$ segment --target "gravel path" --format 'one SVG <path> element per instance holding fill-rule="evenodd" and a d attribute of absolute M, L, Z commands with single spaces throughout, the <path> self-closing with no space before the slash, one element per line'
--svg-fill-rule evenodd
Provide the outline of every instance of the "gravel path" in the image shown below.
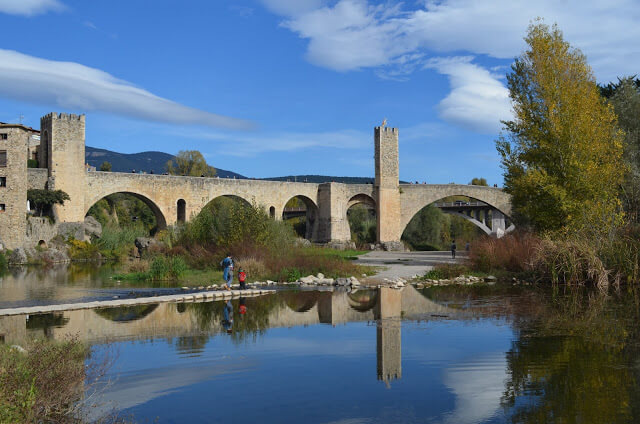
<path fill-rule="evenodd" d="M 432 269 L 434 265 L 438 264 L 447 263 L 452 264 L 461 262 L 466 257 L 464 253 L 458 252 L 456 260 L 452 259 L 450 251 L 408 252 L 396 252 L 375 251 L 359 256 L 355 263 L 362 265 L 366 265 L 380 267 L 385 267 L 385 269 L 381 270 L 375 275 L 367 278 L 366 280 L 374 283 L 382 281 L 385 279 L 393 279 L 394 277 L 411 278 L 416 275 L 420 276 Z"/>

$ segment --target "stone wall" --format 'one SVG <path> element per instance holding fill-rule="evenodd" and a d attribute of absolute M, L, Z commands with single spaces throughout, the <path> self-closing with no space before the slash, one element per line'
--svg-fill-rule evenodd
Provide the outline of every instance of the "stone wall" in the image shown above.
<path fill-rule="evenodd" d="M 26 236 L 23 245 L 29 247 L 36 246 L 41 240 L 47 243 L 58 234 L 58 229 L 56 224 L 51 222 L 48 217 L 28 217 L 26 228 Z"/>
<path fill-rule="evenodd" d="M 0 175 L 6 182 L 0 189 L 0 227 L 0 238 L 4 248 L 12 249 L 22 246 L 26 227 L 27 180 L 27 164 L 28 142 L 31 131 L 21 125 L 0 125 L 0 134 L 6 134 L 6 138 L 0 135 L 0 151 L 6 152 L 6 167 L 0 167 Z"/>
<path fill-rule="evenodd" d="M 45 168 L 27 168 L 28 189 L 45 189 L 47 184 L 48 174 L 48 170 Z"/>

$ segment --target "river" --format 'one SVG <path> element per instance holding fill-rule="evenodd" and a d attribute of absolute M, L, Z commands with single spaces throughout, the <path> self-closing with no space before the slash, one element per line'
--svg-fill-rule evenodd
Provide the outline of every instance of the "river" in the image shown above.
<path fill-rule="evenodd" d="M 21 345 L 38 336 L 58 341 L 73 334 L 93 347 L 92 359 L 111 358 L 107 384 L 92 387 L 98 402 L 90 416 L 95 419 L 114 409 L 138 422 L 179 423 L 220 423 L 247 422 L 364 424 L 369 423 L 623 423 L 640 421 L 638 300 L 633 292 L 611 293 L 607 296 L 584 289 L 567 290 L 505 284 L 441 287 L 418 290 L 414 288 L 346 291 L 284 290 L 262 297 L 199 303 L 171 303 L 120 308 L 72 311 L 43 315 L 0 317 L 0 341 Z M 14 270 L 0 279 L 0 307 L 100 299 L 174 290 L 161 287 L 135 287 L 111 279 L 110 267 L 72 267 Z"/>

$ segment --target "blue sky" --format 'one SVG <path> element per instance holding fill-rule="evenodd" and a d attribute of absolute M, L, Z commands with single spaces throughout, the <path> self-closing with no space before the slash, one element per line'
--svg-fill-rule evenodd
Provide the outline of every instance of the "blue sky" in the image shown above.
<path fill-rule="evenodd" d="M 87 145 L 128 153 L 151 150 L 175 153 L 182 149 L 199 149 L 212 165 L 254 177 L 302 174 L 373 176 L 373 128 L 385 118 L 400 131 L 401 179 L 436 183 L 465 182 L 478 175 L 501 185 L 502 177 L 494 142 L 500 130 L 500 119 L 509 119 L 510 109 L 504 76 L 513 60 L 524 48 L 522 38 L 530 21 L 541 16 L 548 23 L 558 22 L 568 41 L 585 52 L 599 81 L 610 81 L 619 76 L 639 73 L 640 5 L 636 0 L 585 1 L 449 0 L 436 1 L 310 0 L 123 1 L 25 0 L 0 0 L 0 122 L 17 122 L 22 114 L 24 124 L 39 128 L 39 117 L 51 111 L 87 113 Z"/>

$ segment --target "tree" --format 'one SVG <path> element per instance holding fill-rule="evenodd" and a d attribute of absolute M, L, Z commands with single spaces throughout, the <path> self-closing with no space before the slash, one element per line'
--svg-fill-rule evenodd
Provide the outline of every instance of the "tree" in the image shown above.
<path fill-rule="evenodd" d="M 188 150 L 184 151 L 180 151 L 173 160 L 168 161 L 166 167 L 170 175 L 195 176 L 203 176 L 210 177 L 215 176 L 216 172 L 214 168 L 208 165 L 202 154 L 198 151 L 194 150 Z"/>
<path fill-rule="evenodd" d="M 40 216 L 45 215 L 50 215 L 52 206 L 56 204 L 63 205 L 65 200 L 70 200 L 69 194 L 61 190 L 57 190 L 29 189 L 27 192 L 27 198 L 36 210 Z"/>
<path fill-rule="evenodd" d="M 473 178 L 470 183 L 471 185 L 484 186 L 488 186 L 486 179 L 481 177 L 482 178 Z"/>
<path fill-rule="evenodd" d="M 618 119 L 618 125 L 625 133 L 623 145 L 624 149 L 623 158 L 628 168 L 622 188 L 621 197 L 623 207 L 630 221 L 636 223 L 640 222 L 640 79 L 632 77 L 620 78 L 617 84 L 612 83 L 600 88 L 601 93 L 605 96 L 613 107 Z"/>
<path fill-rule="evenodd" d="M 106 161 L 105 161 L 101 164 L 100 169 L 100 171 L 107 172 L 111 172 L 112 170 L 112 166 L 110 162 Z"/>
<path fill-rule="evenodd" d="M 497 139 L 497 148 L 502 157 L 505 180 L 505 191 L 511 194 L 514 218 L 520 223 L 542 231 L 575 228 L 607 229 L 621 218 L 617 196 L 623 178 L 624 166 L 622 159 L 622 132 L 617 129 L 614 111 L 600 95 L 593 75 L 584 55 L 569 45 L 556 25 L 551 29 L 540 21 L 531 25 L 525 38 L 528 48 L 512 65 L 512 71 L 507 77 L 515 118 L 503 123 L 508 134 Z"/>

